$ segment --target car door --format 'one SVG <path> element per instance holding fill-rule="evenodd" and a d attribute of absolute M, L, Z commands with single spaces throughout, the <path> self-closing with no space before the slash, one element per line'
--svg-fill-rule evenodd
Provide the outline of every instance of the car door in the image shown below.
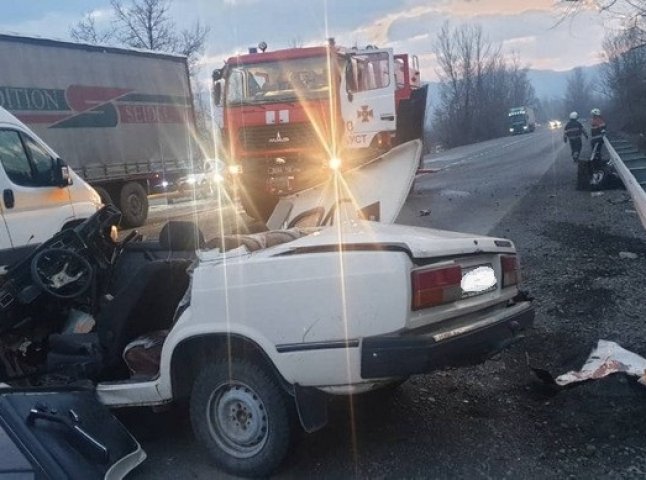
<path fill-rule="evenodd" d="M 42 242 L 61 229 L 66 222 L 74 218 L 74 213 L 68 188 L 60 188 L 55 175 L 56 160 L 52 152 L 26 132 L 12 128 L 0 127 L 0 185 L 2 185 L 2 207 L 5 223 L 14 248 L 37 244 Z"/>
<path fill-rule="evenodd" d="M 0 478 L 68 479 L 72 480 L 121 479 L 147 457 L 138 443 L 123 426 L 97 398 L 93 391 L 10 391 L 0 394 Z"/>
<path fill-rule="evenodd" d="M 395 93 L 396 85 L 392 49 L 368 49 L 349 52 L 347 56 L 346 68 L 341 84 L 340 100 L 342 116 L 345 123 L 345 144 L 347 148 L 368 148 L 378 132 L 395 132 L 397 123 Z"/>

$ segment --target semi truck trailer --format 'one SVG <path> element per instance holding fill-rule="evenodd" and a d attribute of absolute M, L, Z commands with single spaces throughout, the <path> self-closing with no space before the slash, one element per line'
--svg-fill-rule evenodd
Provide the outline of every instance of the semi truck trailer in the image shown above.
<path fill-rule="evenodd" d="M 0 105 L 26 124 L 61 156 L 64 162 L 97 190 L 104 203 L 114 203 L 122 212 L 124 226 L 135 227 L 144 224 L 148 213 L 148 195 L 153 187 L 188 171 L 192 165 L 192 137 L 195 121 L 186 57 L 172 54 L 85 44 L 0 33 Z"/>

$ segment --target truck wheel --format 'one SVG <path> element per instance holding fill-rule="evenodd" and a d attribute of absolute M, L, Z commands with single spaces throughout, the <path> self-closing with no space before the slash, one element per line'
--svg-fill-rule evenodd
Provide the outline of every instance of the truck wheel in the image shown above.
<path fill-rule="evenodd" d="M 120 209 L 122 213 L 122 224 L 127 227 L 138 227 L 143 225 L 147 219 L 148 211 L 148 199 L 146 191 L 141 184 L 134 182 L 128 182 L 122 188 L 120 194 Z"/>
<path fill-rule="evenodd" d="M 102 203 L 105 205 L 112 205 L 113 201 L 110 195 L 106 189 L 102 187 L 98 186 L 95 186 L 94 189 L 99 195 Z"/>
<path fill-rule="evenodd" d="M 244 476 L 267 476 L 279 466 L 287 454 L 291 432 L 288 410 L 282 390 L 270 375 L 253 363 L 233 358 L 229 360 L 221 360 L 203 369 L 195 381 L 190 400 L 190 413 L 193 429 L 198 441 L 204 445 L 217 465 L 231 473 Z"/>

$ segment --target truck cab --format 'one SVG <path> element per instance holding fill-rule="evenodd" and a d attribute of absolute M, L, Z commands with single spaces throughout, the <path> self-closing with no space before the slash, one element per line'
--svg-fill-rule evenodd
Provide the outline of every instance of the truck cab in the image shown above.
<path fill-rule="evenodd" d="M 416 58 L 405 55 L 395 55 L 391 49 L 381 49 L 371 46 L 364 49 L 343 49 L 330 41 L 327 46 L 290 49 L 259 53 L 255 50 L 248 54 L 230 58 L 222 69 L 215 70 L 213 76 L 213 98 L 216 122 L 220 131 L 221 156 L 240 169 L 241 199 L 249 214 L 265 221 L 280 196 L 287 195 L 320 183 L 329 178 L 330 167 L 344 169 L 359 165 L 378 156 L 399 143 L 421 137 L 426 101 L 426 90 L 419 81 L 419 68 Z"/>
<path fill-rule="evenodd" d="M 81 222 L 96 212 L 101 204 L 98 194 L 64 163 L 62 159 L 31 130 L 10 113 L 0 107 L 0 188 L 2 192 L 1 213 L 3 221 L 0 227 L 0 265 L 6 265 L 18 259 L 60 230 Z"/>

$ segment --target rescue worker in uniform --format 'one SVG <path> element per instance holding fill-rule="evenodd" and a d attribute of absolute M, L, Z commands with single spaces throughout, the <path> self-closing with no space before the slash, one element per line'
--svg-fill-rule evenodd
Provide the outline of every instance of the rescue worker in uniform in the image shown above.
<path fill-rule="evenodd" d="M 582 146 L 582 141 L 581 137 L 585 136 L 588 140 L 588 136 L 584 129 L 582 124 L 578 120 L 578 113 L 573 111 L 569 116 L 570 119 L 565 126 L 563 139 L 565 144 L 569 140 L 573 160 L 577 161 L 581 152 Z"/>
<path fill-rule="evenodd" d="M 606 125 L 605 121 L 601 115 L 600 109 L 596 108 L 591 110 L 592 119 L 591 122 L 591 127 L 590 138 L 592 151 L 596 153 L 595 158 L 601 158 L 601 150 L 603 146 L 603 141 L 606 131 Z"/>

